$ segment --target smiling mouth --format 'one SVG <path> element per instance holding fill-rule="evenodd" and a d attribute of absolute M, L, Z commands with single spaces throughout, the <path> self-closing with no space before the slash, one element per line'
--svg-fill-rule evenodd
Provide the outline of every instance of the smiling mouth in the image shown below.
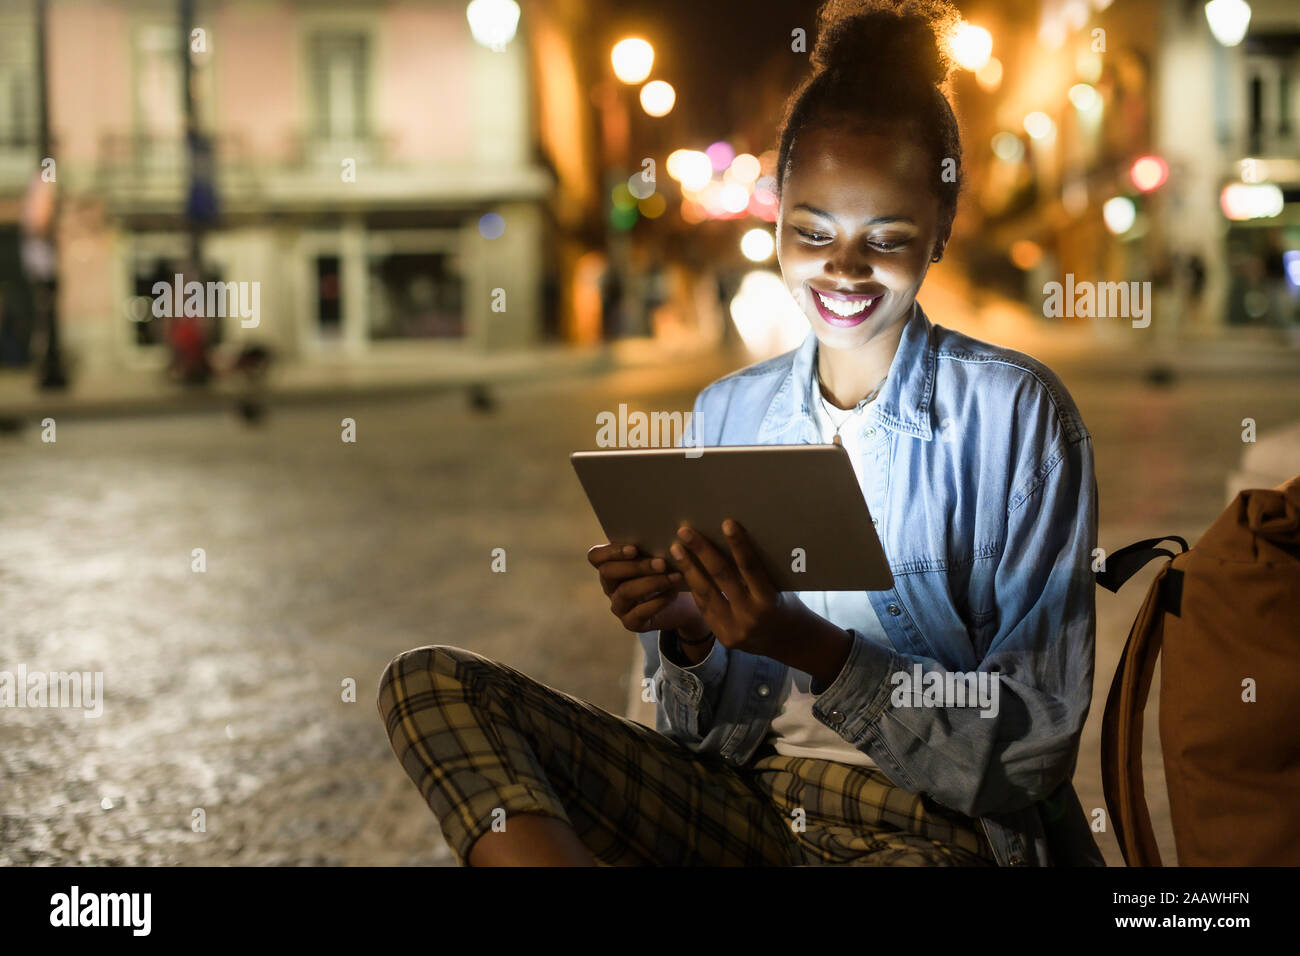
<path fill-rule="evenodd" d="M 871 297 L 863 296 L 834 296 L 812 289 L 814 301 L 821 317 L 830 324 L 838 326 L 854 326 L 861 323 L 872 314 L 883 297 L 883 293 Z"/>

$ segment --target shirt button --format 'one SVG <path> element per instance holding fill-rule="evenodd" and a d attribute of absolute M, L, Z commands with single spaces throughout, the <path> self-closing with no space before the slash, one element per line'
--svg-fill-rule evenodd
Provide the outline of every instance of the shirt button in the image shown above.
<path fill-rule="evenodd" d="M 828 720 L 831 725 L 837 727 L 843 724 L 846 716 L 841 712 L 837 711 L 833 711 L 829 716 Z"/>
<path fill-rule="evenodd" d="M 872 426 L 868 426 L 863 433 L 864 437 L 869 438 L 873 437 L 876 433 L 876 429 Z"/>
<path fill-rule="evenodd" d="M 770 693 L 770 687 L 766 684 L 760 684 L 756 691 L 759 697 L 767 697 Z"/>
<path fill-rule="evenodd" d="M 1020 855 L 1016 854 L 1011 856 L 1008 861 L 1010 866 L 1023 866 L 1026 864 Z"/>
<path fill-rule="evenodd" d="M 901 614 L 901 608 L 896 604 L 892 603 L 887 606 L 888 613 L 894 616 L 897 616 Z"/>
<path fill-rule="evenodd" d="M 878 527 L 878 519 L 873 517 L 872 520 L 873 527 Z"/>

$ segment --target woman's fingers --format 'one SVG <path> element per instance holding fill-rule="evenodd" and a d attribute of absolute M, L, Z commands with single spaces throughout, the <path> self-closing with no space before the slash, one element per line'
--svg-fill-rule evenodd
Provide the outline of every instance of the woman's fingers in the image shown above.
<path fill-rule="evenodd" d="M 672 604 L 678 597 L 677 591 L 653 599 L 636 606 L 626 614 L 619 618 L 626 629 L 638 633 L 658 629 L 651 624 L 652 620 L 661 612 Z"/>
<path fill-rule="evenodd" d="M 722 622 L 728 619 L 729 613 L 726 597 L 719 589 L 693 551 L 683 546 L 682 542 L 674 542 L 670 548 L 670 552 L 680 569 L 701 613 L 715 631 L 719 630 Z"/>
<path fill-rule="evenodd" d="M 777 593 L 766 570 L 763 566 L 746 531 L 740 523 L 729 518 L 722 523 L 722 529 L 727 538 L 733 558 L 751 595 L 762 601 L 773 601 Z"/>
<path fill-rule="evenodd" d="M 602 560 L 598 558 L 593 560 L 589 551 L 589 559 L 596 566 L 604 592 L 609 595 L 624 581 L 639 577 L 662 574 L 671 570 L 663 558 L 646 557 L 629 560 L 625 555 L 616 553 L 606 557 Z"/>
<path fill-rule="evenodd" d="M 594 566 L 598 567 L 603 563 L 616 557 L 633 558 L 637 553 L 636 547 L 632 545 L 620 545 L 608 543 L 603 545 L 593 546 L 587 553 L 588 560 Z"/>
<path fill-rule="evenodd" d="M 704 569 L 715 585 L 729 598 L 744 598 L 748 593 L 748 589 L 734 562 L 719 550 L 700 533 L 685 525 L 678 531 L 678 536 Z"/>
<path fill-rule="evenodd" d="M 677 596 L 676 583 L 669 573 L 636 577 L 622 582 L 610 593 L 611 607 L 615 615 L 621 618 L 638 605 L 662 594 L 666 594 L 670 600 Z"/>

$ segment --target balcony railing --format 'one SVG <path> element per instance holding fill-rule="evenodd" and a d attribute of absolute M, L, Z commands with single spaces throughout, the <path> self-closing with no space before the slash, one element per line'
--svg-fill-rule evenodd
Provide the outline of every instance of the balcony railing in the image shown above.
<path fill-rule="evenodd" d="M 183 207 L 189 176 L 189 159 L 184 134 L 108 133 L 100 137 L 95 180 L 96 190 L 111 205 L 127 205 L 146 211 L 173 211 Z M 256 167 L 250 163 L 243 138 L 239 134 L 223 133 L 211 137 L 215 170 L 214 177 L 219 197 L 247 197 L 256 193 L 259 187 Z"/>

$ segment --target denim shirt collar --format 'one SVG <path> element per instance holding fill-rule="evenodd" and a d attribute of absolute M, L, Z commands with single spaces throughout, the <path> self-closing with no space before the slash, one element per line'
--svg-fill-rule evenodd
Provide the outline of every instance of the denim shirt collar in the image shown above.
<path fill-rule="evenodd" d="M 907 319 L 882 392 L 874 404 L 874 413 L 882 426 L 929 441 L 933 437 L 930 412 L 937 361 L 931 323 L 918 302 L 914 302 L 913 312 Z M 772 401 L 760 426 L 757 438 L 758 444 L 772 443 L 775 438 L 793 431 L 800 435 L 800 440 L 810 443 L 821 442 L 820 432 L 813 410 L 818 394 L 814 370 L 819 342 L 812 329 L 795 352 L 791 368 Z"/>

